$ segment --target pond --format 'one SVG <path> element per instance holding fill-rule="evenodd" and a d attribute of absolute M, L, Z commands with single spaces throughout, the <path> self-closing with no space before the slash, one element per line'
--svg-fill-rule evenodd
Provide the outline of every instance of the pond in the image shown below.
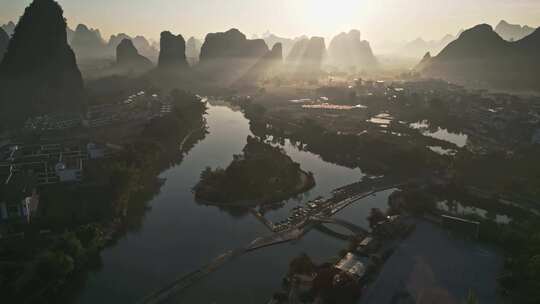
<path fill-rule="evenodd" d="M 435 131 L 430 131 L 430 125 L 426 120 L 410 124 L 410 128 L 420 130 L 424 136 L 426 136 L 434 138 L 452 143 L 461 148 L 465 147 L 468 141 L 468 135 L 461 133 L 457 133 L 451 132 L 446 129 L 440 127 Z"/>

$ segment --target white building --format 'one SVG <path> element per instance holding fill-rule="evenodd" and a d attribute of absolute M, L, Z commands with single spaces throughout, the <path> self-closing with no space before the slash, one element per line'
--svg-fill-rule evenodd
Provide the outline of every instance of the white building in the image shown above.
<path fill-rule="evenodd" d="M 106 149 L 105 147 L 97 145 L 98 144 L 92 143 L 88 143 L 87 146 L 87 150 L 88 158 L 91 159 L 100 159 L 105 157 Z"/>
<path fill-rule="evenodd" d="M 364 264 L 359 260 L 357 256 L 352 253 L 347 253 L 347 255 L 340 260 L 334 267 L 352 276 L 357 279 L 362 278 L 366 272 L 366 268 Z"/>
<path fill-rule="evenodd" d="M 81 181 L 82 177 L 82 160 L 78 159 L 80 160 L 76 160 L 76 163 L 69 166 L 64 162 L 58 162 L 55 167 L 55 172 L 58 177 L 60 182 L 70 182 Z"/>

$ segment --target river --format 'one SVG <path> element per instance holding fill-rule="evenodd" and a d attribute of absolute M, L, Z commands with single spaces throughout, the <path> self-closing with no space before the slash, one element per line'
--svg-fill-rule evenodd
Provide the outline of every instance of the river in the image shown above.
<path fill-rule="evenodd" d="M 197 269 L 225 251 L 243 246 L 259 236 L 270 234 L 267 228 L 251 214 L 225 211 L 215 207 L 201 205 L 194 201 L 191 189 L 198 181 L 200 173 L 207 166 L 224 168 L 231 162 L 233 155 L 241 153 L 249 133 L 249 123 L 240 112 L 223 105 L 209 105 L 207 117 L 209 134 L 186 155 L 182 163 L 163 172 L 159 175 L 166 180 L 159 194 L 153 198 L 140 230 L 129 232 L 116 243 L 102 252 L 103 265 L 100 270 L 90 273 L 74 303 L 133 303 L 154 290 L 170 282 L 179 276 Z M 274 292 L 278 291 L 291 259 L 303 252 L 308 253 L 316 262 L 323 262 L 337 255 L 339 250 L 344 249 L 347 243 L 313 229 L 299 241 L 275 246 L 250 253 L 234 260 L 185 291 L 171 299 L 171 303 L 209 304 L 266 303 Z M 328 196 L 333 189 L 360 180 L 363 176 L 362 172 L 325 162 L 318 156 L 298 149 L 286 142 L 283 147 L 289 156 L 305 170 L 313 172 L 318 185 L 299 199 L 289 200 L 282 209 L 268 212 L 267 216 L 272 220 L 284 219 L 292 207 L 321 195 Z M 344 210 L 336 216 L 364 226 L 368 225 L 366 219 L 371 207 L 385 208 L 391 189 L 366 198 Z"/>

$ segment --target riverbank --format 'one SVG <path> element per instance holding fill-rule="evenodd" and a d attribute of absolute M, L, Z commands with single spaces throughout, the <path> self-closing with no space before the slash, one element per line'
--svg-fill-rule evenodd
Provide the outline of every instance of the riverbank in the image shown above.
<path fill-rule="evenodd" d="M 198 199 L 198 202 L 204 205 L 224 207 L 249 208 L 263 206 L 287 200 L 296 196 L 300 195 L 313 188 L 316 184 L 315 180 L 312 173 L 303 171 L 301 170 L 299 174 L 300 181 L 295 188 L 296 191 L 285 194 L 281 197 L 274 196 L 274 197 L 265 198 L 254 200 L 248 200 L 224 203 L 207 201 L 203 199 Z"/>
<path fill-rule="evenodd" d="M 206 135 L 203 116 L 207 107 L 197 97 L 188 93 L 172 98 L 174 112 L 148 122 L 140 133 L 124 140 L 121 148 L 107 158 L 85 160 L 84 172 L 82 181 L 77 183 L 61 183 L 42 186 L 36 189 L 40 196 L 39 214 L 33 218 L 31 223 L 12 223 L 9 230 L 20 229 L 25 233 L 21 239 L 1 240 L 4 244 L 0 248 L 0 258 L 6 262 L 0 266 L 2 281 L 7 283 L 0 286 L 0 292 L 8 301 L 34 303 L 38 298 L 56 299 L 61 302 L 65 293 L 78 286 L 85 278 L 85 274 L 99 266 L 100 254 L 108 245 L 112 245 L 128 231 L 140 229 L 150 200 L 158 193 L 164 182 L 158 175 L 165 169 L 182 161 L 183 151 L 178 151 L 179 138 L 184 138 L 182 149 L 190 149 Z M 43 235 L 42 231 L 50 232 Z"/>
<path fill-rule="evenodd" d="M 147 295 L 219 256 L 231 248 L 240 248 L 258 238 L 269 234 L 269 230 L 245 208 L 225 208 L 221 206 L 208 206 L 194 200 L 192 188 L 200 179 L 200 174 L 206 167 L 225 168 L 230 164 L 233 155 L 239 154 L 246 145 L 246 138 L 250 134 L 249 123 L 240 112 L 225 106 L 213 106 L 210 100 L 207 116 L 208 133 L 204 140 L 195 146 L 184 158 L 181 164 L 163 171 L 159 176 L 166 180 L 159 193 L 146 204 L 153 207 L 144 215 L 144 224 L 139 229 L 130 231 L 102 253 L 102 268 L 90 273 L 82 290 L 72 303 L 89 304 L 98 302 L 105 297 L 112 302 L 124 304 L 135 303 Z M 181 293 L 172 297 L 171 302 L 188 303 L 219 303 L 230 304 L 246 301 L 263 304 L 280 285 L 281 280 L 291 258 L 307 251 L 316 260 L 334 254 L 346 245 L 342 240 L 313 229 L 299 241 L 255 251 L 234 260 Z M 363 176 L 361 170 L 342 167 L 326 162 L 316 155 L 287 143 L 280 146 L 293 161 L 299 163 L 303 171 L 312 172 L 317 181 L 315 187 L 293 199 L 275 204 L 274 208 L 265 208 L 264 216 L 275 223 L 285 220 L 296 206 L 303 206 L 321 196 L 329 197 L 334 189 L 359 181 Z M 368 196 L 358 203 L 339 216 L 365 219 L 371 206 L 385 206 L 390 192 L 385 192 L 374 196 Z M 257 276 L 252 274 L 257 268 Z"/>

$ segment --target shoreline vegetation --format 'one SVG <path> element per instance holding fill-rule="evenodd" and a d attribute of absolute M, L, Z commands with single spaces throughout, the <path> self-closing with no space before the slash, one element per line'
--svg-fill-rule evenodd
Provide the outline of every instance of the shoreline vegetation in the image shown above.
<path fill-rule="evenodd" d="M 496 150 L 488 150 L 484 153 L 476 153 L 465 148 L 456 147 L 456 156 L 439 155 L 427 149 L 424 137 L 415 130 L 393 129 L 396 124 L 391 124 L 386 132 L 368 132 L 361 135 L 341 133 L 335 130 L 322 115 L 305 118 L 298 116 L 289 105 L 278 108 L 263 95 L 256 98 L 239 98 L 236 102 L 249 120 L 252 132 L 262 138 L 281 143 L 287 140 L 298 147 L 320 156 L 323 160 L 348 167 L 359 167 L 363 172 L 374 175 L 397 176 L 433 176 L 435 183 L 439 181 L 447 184 L 447 189 L 441 190 L 451 203 L 465 200 L 472 201 L 474 206 L 487 210 L 486 218 L 470 215 L 464 217 L 481 223 L 479 241 L 496 246 L 504 251 L 504 266 L 498 279 L 500 289 L 505 298 L 521 303 L 537 303 L 539 299 L 540 274 L 539 233 L 540 221 L 534 210 L 538 210 L 537 200 L 539 196 L 537 176 L 540 168 L 534 158 L 538 154 L 539 146 L 527 144 L 515 147 L 511 154 Z M 405 191 L 406 209 L 412 213 L 423 213 L 436 207 L 436 202 L 430 198 L 429 190 L 423 189 Z M 439 115 L 426 115 L 435 118 L 437 126 L 445 128 L 459 125 L 451 122 L 452 117 L 443 116 L 444 110 L 438 110 Z M 498 211 L 511 211 L 512 219 L 507 225 L 495 221 Z M 460 128 L 448 128 L 458 133 Z M 375 113 L 382 113 L 384 109 L 377 109 Z M 399 108 L 393 115 L 401 113 Z M 400 131 L 395 136 L 392 131 Z M 528 138 L 521 141 L 527 143 Z"/>
<path fill-rule="evenodd" d="M 281 148 L 272 146 L 257 138 L 248 136 L 246 145 L 241 155 L 234 155 L 233 160 L 226 169 L 219 168 L 213 169 L 207 167 L 201 174 L 200 182 L 193 188 L 196 200 L 202 203 L 211 205 L 243 207 L 257 206 L 282 201 L 303 193 L 309 190 L 315 186 L 315 180 L 312 173 L 301 169 L 299 164 L 293 161 Z"/>
<path fill-rule="evenodd" d="M 206 104 L 197 96 L 188 92 L 173 90 L 169 97 L 174 109 L 169 115 L 149 121 L 142 131 L 130 135 L 123 147 L 109 158 L 97 160 L 89 160 L 84 173 L 85 178 L 81 184 L 53 185 L 40 188 L 41 205 L 40 214 L 29 224 L 23 227 L 24 237 L 1 240 L 9 246 L 1 246 L 0 255 L 5 263 L 0 264 L 0 291 L 6 299 L 15 299 L 19 302 L 38 302 L 40 298 L 61 300 L 69 297 L 84 281 L 89 271 L 100 268 L 100 250 L 112 244 L 127 231 L 140 229 L 143 224 L 144 215 L 149 208 L 148 203 L 159 191 L 164 182 L 158 175 L 165 169 L 181 162 L 184 154 L 206 135 L 205 120 Z"/>

